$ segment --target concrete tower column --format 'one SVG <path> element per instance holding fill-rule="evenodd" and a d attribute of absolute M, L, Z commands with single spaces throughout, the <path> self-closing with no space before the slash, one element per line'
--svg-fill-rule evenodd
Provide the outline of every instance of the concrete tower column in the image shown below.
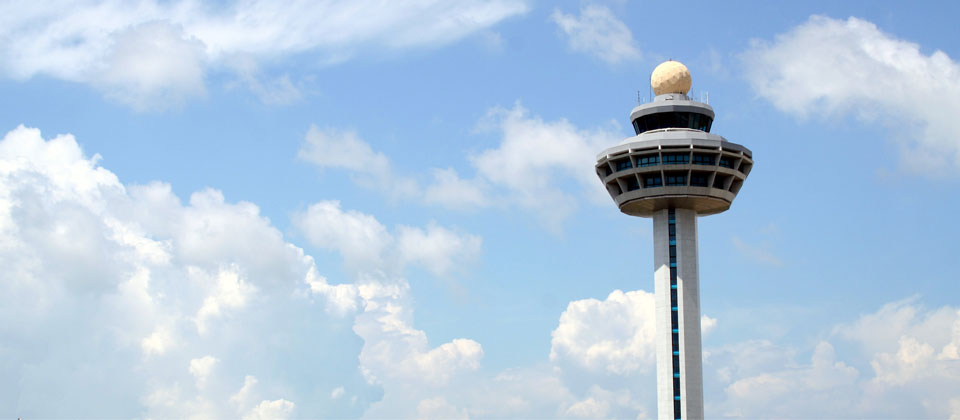
<path fill-rule="evenodd" d="M 697 216 L 694 210 L 678 208 L 657 210 L 653 213 L 654 233 L 655 292 L 656 310 L 658 418 L 663 419 L 703 419 L 703 406 L 698 255 L 697 246 Z"/>

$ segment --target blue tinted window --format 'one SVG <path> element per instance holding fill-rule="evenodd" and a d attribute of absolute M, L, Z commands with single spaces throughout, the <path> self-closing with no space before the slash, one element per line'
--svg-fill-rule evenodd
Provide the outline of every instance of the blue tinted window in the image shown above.
<path fill-rule="evenodd" d="M 715 161 L 714 156 L 710 155 L 698 154 L 693 154 L 693 164 L 704 165 L 714 165 Z"/>
<path fill-rule="evenodd" d="M 685 153 L 672 153 L 668 154 L 663 154 L 663 164 L 667 165 L 676 164 L 686 164 L 690 162 L 690 155 Z"/>
<path fill-rule="evenodd" d="M 642 167 L 658 165 L 659 161 L 659 157 L 656 155 L 647 155 L 638 157 L 638 166 Z"/>
<path fill-rule="evenodd" d="M 648 131 L 666 128 L 686 128 L 709 132 L 712 124 L 712 118 L 707 115 L 687 112 L 662 112 L 660 113 L 645 115 L 635 119 L 632 123 L 637 134 Z"/>
<path fill-rule="evenodd" d="M 703 174 L 691 174 L 690 185 L 693 186 L 699 186 L 704 187 L 708 186 L 708 176 Z"/>

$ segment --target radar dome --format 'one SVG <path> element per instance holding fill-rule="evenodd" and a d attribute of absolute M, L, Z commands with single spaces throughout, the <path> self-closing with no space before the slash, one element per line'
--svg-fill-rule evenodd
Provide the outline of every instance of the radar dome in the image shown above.
<path fill-rule="evenodd" d="M 692 81 L 690 73 L 686 66 L 677 61 L 669 60 L 658 65 L 653 71 L 651 75 L 651 86 L 656 96 L 659 95 L 672 93 L 685 94 L 689 92 Z"/>

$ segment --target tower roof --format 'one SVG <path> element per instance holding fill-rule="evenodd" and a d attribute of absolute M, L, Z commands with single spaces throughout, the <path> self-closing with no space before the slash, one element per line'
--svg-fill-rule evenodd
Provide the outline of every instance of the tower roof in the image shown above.
<path fill-rule="evenodd" d="M 662 63 L 655 68 L 651 75 L 651 87 L 656 95 L 668 94 L 670 93 L 687 94 L 691 87 L 692 81 L 690 73 L 686 66 L 678 61 L 669 60 Z"/>

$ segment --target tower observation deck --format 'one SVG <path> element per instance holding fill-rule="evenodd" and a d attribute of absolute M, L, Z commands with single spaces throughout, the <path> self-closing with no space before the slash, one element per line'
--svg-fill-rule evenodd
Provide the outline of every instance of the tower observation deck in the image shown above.
<path fill-rule="evenodd" d="M 636 134 L 597 155 L 596 172 L 621 212 L 632 216 L 652 217 L 654 226 L 654 270 L 656 310 L 658 417 L 662 419 L 703 419 L 702 362 L 697 234 L 697 217 L 727 211 L 739 192 L 753 165 L 752 151 L 710 132 L 715 115 L 712 106 L 691 99 L 687 94 L 691 86 L 690 73 L 684 65 L 674 60 L 658 65 L 651 76 L 651 85 L 656 95 L 652 102 L 640 104 L 629 115 Z"/>

